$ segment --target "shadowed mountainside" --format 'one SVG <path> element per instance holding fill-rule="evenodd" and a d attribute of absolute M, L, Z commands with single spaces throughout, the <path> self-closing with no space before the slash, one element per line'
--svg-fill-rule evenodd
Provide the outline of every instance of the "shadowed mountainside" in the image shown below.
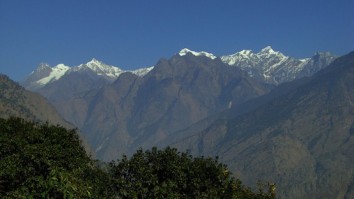
<path fill-rule="evenodd" d="M 295 86 L 289 85 L 279 89 L 278 93 L 283 93 L 276 97 L 264 96 L 265 102 L 261 103 L 258 98 L 259 107 L 245 111 L 241 115 L 226 113 L 218 119 L 214 119 L 213 125 L 194 127 L 201 132 L 182 138 L 175 138 L 173 145 L 181 150 L 190 150 L 192 154 L 218 156 L 245 182 L 249 184 L 255 183 L 253 179 L 264 179 L 273 181 L 277 184 L 279 196 L 283 198 L 352 198 L 354 194 L 353 190 L 354 182 L 354 158 L 353 154 L 354 146 L 354 52 L 336 60 L 327 68 L 302 83 L 297 82 Z"/>
<path fill-rule="evenodd" d="M 166 137 L 209 116 L 220 112 L 233 106 L 237 106 L 248 100 L 265 94 L 270 91 L 268 87 L 249 77 L 239 69 L 225 64 L 219 59 L 212 59 L 205 57 L 197 57 L 190 54 L 184 56 L 177 55 L 168 60 L 160 60 L 152 71 L 142 78 L 130 73 L 123 73 L 113 84 L 104 87 L 95 93 L 91 92 L 81 98 L 76 99 L 79 104 L 72 103 L 70 110 L 74 110 L 83 105 L 86 114 L 80 122 L 80 128 L 84 132 L 91 146 L 95 148 L 99 157 L 105 160 L 113 159 L 123 153 L 130 154 L 140 147 L 149 147 L 153 146 Z M 68 116 L 74 113 L 68 111 Z"/>
<path fill-rule="evenodd" d="M 57 112 L 53 106 L 49 104 L 49 103 L 45 98 L 40 95 L 26 90 L 10 79 L 4 75 L 0 75 L 0 118 L 7 118 L 11 116 L 25 118 L 23 119 L 34 121 L 40 121 L 44 122 L 47 121 L 53 124 L 59 124 L 65 127 L 70 128 L 74 128 L 71 124 L 63 119 Z"/>
<path fill-rule="evenodd" d="M 27 120 L 25 121 L 30 121 L 42 123 L 47 122 L 54 125 L 59 125 L 68 129 L 72 129 L 77 128 L 72 124 L 65 120 L 49 102 L 45 98 L 38 94 L 30 91 L 28 91 L 12 80 L 5 75 L 0 75 L 0 118 L 18 117 Z M 85 139 L 82 139 L 84 147 L 88 153 L 94 155 L 91 149 L 87 143 Z"/>

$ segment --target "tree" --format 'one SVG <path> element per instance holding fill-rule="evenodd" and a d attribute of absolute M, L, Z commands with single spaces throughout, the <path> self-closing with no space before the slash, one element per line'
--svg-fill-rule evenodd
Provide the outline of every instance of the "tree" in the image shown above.
<path fill-rule="evenodd" d="M 249 188 L 243 185 L 240 180 L 235 179 L 224 164 L 219 163 L 218 159 L 199 157 L 193 158 L 190 154 L 179 152 L 176 149 L 168 147 L 163 150 L 159 150 L 155 147 L 150 150 L 143 151 L 142 149 L 138 150 L 129 160 L 126 155 L 116 162 L 110 162 L 111 172 L 111 176 L 113 179 L 113 184 L 117 197 L 126 198 L 276 198 L 270 192 L 266 193 L 262 191 L 255 193 Z"/>
<path fill-rule="evenodd" d="M 78 135 L 75 130 L 68 130 L 59 126 L 29 122 L 19 118 L 10 118 L 8 119 L 0 119 L 0 197 L 21 198 L 89 198 L 104 192 L 103 186 L 95 186 L 103 182 L 92 179 L 96 176 L 103 176 L 102 172 L 97 169 L 82 146 Z M 98 179 L 108 179 L 105 176 Z"/>
<path fill-rule="evenodd" d="M 224 164 L 219 163 L 217 158 L 192 157 L 189 153 L 183 153 L 169 147 L 160 150 L 155 147 L 150 150 L 139 150 L 130 158 L 123 156 L 121 160 L 107 164 L 92 160 L 86 153 L 75 130 L 68 130 L 59 126 L 30 122 L 18 118 L 0 119 L 0 198 L 265 198 L 275 198 L 275 185 L 265 185 L 256 193 L 242 184 L 240 180 L 235 179 Z M 268 188 L 268 192 L 263 192 Z"/>

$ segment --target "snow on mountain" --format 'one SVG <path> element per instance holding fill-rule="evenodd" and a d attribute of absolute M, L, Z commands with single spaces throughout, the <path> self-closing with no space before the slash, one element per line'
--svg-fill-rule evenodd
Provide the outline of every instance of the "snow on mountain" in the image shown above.
<path fill-rule="evenodd" d="M 150 66 L 152 67 L 141 68 L 136 70 L 130 71 L 128 71 L 138 76 L 144 76 L 151 71 L 154 67 L 155 66 Z"/>
<path fill-rule="evenodd" d="M 233 54 L 220 57 L 223 62 L 229 65 L 237 67 L 246 72 L 251 76 L 267 83 L 276 85 L 299 78 L 313 75 L 315 73 L 330 64 L 336 57 L 328 53 L 316 53 L 312 58 L 296 59 L 285 55 L 280 52 L 273 50 L 271 46 L 267 46 L 257 53 L 255 53 L 250 50 L 243 50 Z M 44 86 L 47 84 L 58 80 L 67 74 L 76 72 L 89 74 L 92 77 L 101 77 L 111 82 L 117 79 L 123 72 L 130 72 L 139 76 L 144 76 L 154 68 L 153 66 L 130 71 L 126 71 L 114 66 L 108 65 L 96 59 L 94 59 L 84 64 L 80 64 L 79 66 L 71 67 L 61 64 L 51 68 L 48 64 L 40 64 L 36 70 L 32 72 L 22 84 L 28 89 L 33 90 Z M 218 58 L 214 55 L 205 51 L 197 52 L 184 48 L 177 54 L 180 56 L 184 56 L 190 53 L 195 56 L 204 56 L 213 59 Z"/>
<path fill-rule="evenodd" d="M 50 67 L 49 64 L 45 63 L 40 63 L 36 70 L 31 72 L 31 74 L 27 77 L 25 81 L 21 82 L 21 84 L 30 90 L 35 90 L 38 88 L 42 87 L 47 84 L 51 82 L 55 81 L 61 78 L 70 68 L 71 67 L 66 66 L 63 64 L 58 64 L 58 65 L 54 67 Z"/>
<path fill-rule="evenodd" d="M 126 71 L 123 71 L 123 70 L 119 68 L 114 66 L 108 65 L 94 58 L 92 60 L 85 64 L 82 64 L 78 66 L 72 68 L 71 72 L 81 72 L 90 71 L 96 74 L 96 75 L 104 77 L 105 79 L 114 81 L 115 79 L 119 77 L 119 75 Z"/>
<path fill-rule="evenodd" d="M 223 62 L 232 66 L 238 67 L 249 74 L 251 76 L 267 83 L 276 85 L 303 77 L 310 76 L 327 66 L 336 58 L 329 53 L 317 53 L 312 58 L 298 59 L 287 56 L 280 52 L 275 50 L 270 46 L 268 46 L 255 53 L 250 50 L 243 50 L 233 54 L 220 57 Z M 184 56 L 189 53 L 193 54 L 195 56 L 204 56 L 213 59 L 218 58 L 214 55 L 203 51 L 197 52 L 184 48 L 178 53 L 180 56 Z"/>
<path fill-rule="evenodd" d="M 66 75 L 72 73 L 84 73 L 88 74 L 92 77 L 101 77 L 105 79 L 110 82 L 112 82 L 118 78 L 122 73 L 127 72 L 131 72 L 139 76 L 143 76 L 153 69 L 153 66 L 145 68 L 141 68 L 136 70 L 130 71 L 126 71 L 114 66 L 108 65 L 94 58 L 92 60 L 84 64 L 81 64 L 77 66 L 71 67 L 67 66 L 63 64 L 59 64 L 53 67 L 51 67 L 45 63 L 40 64 L 35 71 L 31 72 L 31 74 L 21 84 L 25 87 L 30 90 L 35 90 L 60 79 Z"/>
<path fill-rule="evenodd" d="M 216 59 L 217 57 L 214 55 L 210 53 L 202 51 L 201 52 L 197 52 L 190 50 L 186 48 L 182 49 L 178 54 L 181 56 L 184 56 L 189 53 L 193 54 L 195 56 L 204 56 L 212 59 Z"/>
<path fill-rule="evenodd" d="M 69 66 L 65 66 L 64 64 L 58 64 L 58 65 L 52 68 L 51 67 L 51 71 L 49 75 L 43 78 L 36 81 L 39 85 L 44 85 L 50 82 L 60 79 L 70 68 Z"/>
<path fill-rule="evenodd" d="M 238 67 L 247 72 L 251 76 L 261 80 L 265 82 L 277 85 L 286 82 L 291 81 L 298 78 L 306 76 L 310 76 L 328 65 L 333 61 L 335 57 L 329 53 L 324 53 L 317 55 L 317 61 L 315 60 L 315 56 L 311 58 L 300 59 L 296 59 L 285 55 L 280 52 L 273 50 L 271 46 L 267 46 L 257 53 L 254 53 L 250 50 L 243 50 L 234 54 L 230 55 L 222 56 L 221 60 L 229 65 Z M 318 61 L 321 60 L 321 63 Z"/>
<path fill-rule="evenodd" d="M 250 50 L 243 50 L 241 51 L 231 55 L 223 56 L 221 57 L 222 61 L 230 65 L 233 65 L 239 62 L 246 62 L 251 59 L 250 58 L 255 56 L 255 54 Z"/>
<path fill-rule="evenodd" d="M 273 65 L 278 63 L 281 61 L 285 61 L 288 57 L 283 55 L 282 53 L 274 51 L 270 46 L 267 46 L 267 47 L 263 49 L 258 53 L 254 53 L 250 50 L 243 50 L 234 54 L 230 55 L 223 56 L 221 57 L 222 61 L 230 65 L 233 65 L 241 63 L 242 67 L 251 67 L 248 65 L 256 65 L 260 63 L 268 62 L 267 67 L 269 64 Z"/>

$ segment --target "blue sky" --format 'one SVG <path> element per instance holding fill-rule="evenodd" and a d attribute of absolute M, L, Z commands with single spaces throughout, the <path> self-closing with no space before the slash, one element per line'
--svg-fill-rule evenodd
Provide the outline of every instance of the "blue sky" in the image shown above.
<path fill-rule="evenodd" d="M 46 62 L 53 66 L 62 63 L 71 66 L 75 66 L 95 58 L 107 63 L 127 70 L 153 65 L 161 58 L 168 58 L 172 56 L 184 47 L 197 51 L 207 51 L 219 56 L 231 54 L 244 49 L 249 49 L 257 52 L 264 47 L 269 45 L 287 55 L 298 58 L 310 57 L 317 51 L 329 51 L 337 55 L 342 55 L 354 50 L 354 0 L 251 0 L 247 1 L 229 0 L 181 0 L 177 1 L 165 0 L 64 0 L 57 1 L 43 0 L 0 0 L 0 72 L 8 75 L 13 79 L 19 81 L 36 68 L 39 63 Z"/>

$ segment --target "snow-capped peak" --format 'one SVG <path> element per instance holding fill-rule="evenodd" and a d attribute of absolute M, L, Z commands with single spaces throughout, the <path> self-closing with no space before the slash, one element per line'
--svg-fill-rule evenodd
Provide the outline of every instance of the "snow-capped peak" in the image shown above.
<path fill-rule="evenodd" d="M 154 67 L 155 66 L 149 66 L 151 67 L 142 68 L 131 71 L 128 71 L 134 74 L 142 77 L 143 76 L 144 76 L 151 71 Z"/>
<path fill-rule="evenodd" d="M 226 63 L 230 65 L 234 65 L 236 63 L 246 60 L 250 60 L 256 55 L 250 50 L 242 50 L 240 51 L 230 55 L 222 56 L 221 59 L 224 63 Z"/>
<path fill-rule="evenodd" d="M 93 59 L 86 64 L 98 64 L 102 63 L 102 62 L 94 58 L 91 58 Z"/>
<path fill-rule="evenodd" d="M 292 58 L 284 55 L 280 52 L 273 50 L 271 46 L 267 46 L 255 54 L 252 50 L 242 50 L 233 54 L 220 57 L 223 62 L 232 66 L 238 67 L 242 70 L 246 71 L 251 77 L 259 78 L 268 83 L 277 84 L 295 79 L 299 77 L 308 76 L 328 65 L 328 64 L 336 58 L 329 53 L 317 53 L 313 58 L 298 59 Z M 33 89 L 37 89 L 62 78 L 64 76 L 73 73 L 78 73 L 87 74 L 91 77 L 98 76 L 111 82 L 117 79 L 123 72 L 131 72 L 142 77 L 154 68 L 153 66 L 129 71 L 124 71 L 117 67 L 106 64 L 94 58 L 88 62 L 74 67 L 70 67 L 63 64 L 59 64 L 54 67 L 50 67 L 47 63 L 41 63 L 36 70 L 31 73 L 24 82 L 26 88 Z M 218 58 L 214 55 L 204 51 L 198 52 L 185 48 L 178 53 L 179 56 L 184 56 L 190 53 L 195 56 L 204 56 L 213 59 Z"/>
<path fill-rule="evenodd" d="M 53 67 L 52 67 L 45 63 L 41 63 L 36 70 L 32 72 L 23 82 L 24 86 L 29 89 L 34 90 L 38 89 L 48 84 L 58 80 L 67 75 L 74 73 L 87 74 L 91 77 L 98 76 L 107 80 L 111 82 L 117 79 L 122 73 L 127 72 L 131 72 L 139 76 L 143 76 L 150 72 L 154 68 L 153 66 L 139 69 L 131 71 L 126 71 L 114 66 L 108 65 L 94 58 L 89 61 L 89 62 L 72 67 L 67 66 L 63 64 L 59 64 Z"/>
<path fill-rule="evenodd" d="M 238 53 L 246 56 L 250 56 L 248 55 L 253 54 L 251 50 L 243 50 Z"/>
<path fill-rule="evenodd" d="M 93 59 L 85 64 L 82 64 L 78 66 L 72 68 L 72 71 L 86 71 L 88 70 L 93 72 L 100 76 L 104 76 L 105 78 L 113 80 L 117 78 L 120 74 L 124 72 L 123 70 L 119 68 L 114 66 L 108 65 L 94 58 Z"/>
<path fill-rule="evenodd" d="M 305 76 L 309 76 L 326 66 L 333 60 L 333 56 L 328 55 L 324 56 L 323 61 L 320 67 L 317 61 L 313 58 L 296 59 L 285 55 L 278 51 L 273 50 L 272 46 L 268 46 L 256 53 L 253 53 L 249 50 L 243 50 L 234 54 L 220 57 L 222 61 L 230 65 L 238 67 L 242 70 L 246 71 L 250 76 L 258 78 L 268 83 L 274 84 L 276 85 L 284 82 L 289 81 Z"/>
<path fill-rule="evenodd" d="M 59 64 L 56 66 L 52 68 L 55 70 L 61 71 L 65 70 L 65 71 L 70 69 L 70 67 L 63 64 Z"/>
<path fill-rule="evenodd" d="M 37 83 L 40 85 L 44 85 L 50 82 L 60 79 L 70 68 L 70 67 L 63 64 L 59 64 L 54 67 L 51 68 L 51 71 L 48 76 L 47 76 L 43 78 L 38 80 Z M 48 67 L 50 66 L 48 65 L 47 65 Z"/>
<path fill-rule="evenodd" d="M 94 58 L 93 59 L 85 64 L 81 65 L 84 66 L 86 66 L 93 70 L 93 71 L 102 70 L 108 69 L 114 66 L 111 66 L 107 65 L 100 61 Z M 113 67 L 116 68 L 118 67 Z"/>
<path fill-rule="evenodd" d="M 45 69 L 50 68 L 50 65 L 46 63 L 40 63 L 36 70 L 37 71 L 39 71 Z M 34 70 L 33 72 L 35 72 Z"/>
<path fill-rule="evenodd" d="M 203 56 L 207 57 L 211 59 L 215 59 L 218 58 L 214 55 L 210 53 L 202 51 L 200 52 L 193 51 L 187 48 L 182 49 L 178 54 L 181 56 L 184 56 L 189 53 L 193 54 L 195 56 Z"/>
<path fill-rule="evenodd" d="M 274 53 L 275 52 L 272 48 L 271 46 L 267 46 L 260 51 L 261 52 Z"/>
<path fill-rule="evenodd" d="M 270 56 L 274 55 L 277 56 L 285 57 L 282 53 L 278 51 L 274 51 L 272 47 L 270 46 L 268 46 L 264 48 L 258 53 L 256 54 L 261 55 L 266 55 Z"/>

